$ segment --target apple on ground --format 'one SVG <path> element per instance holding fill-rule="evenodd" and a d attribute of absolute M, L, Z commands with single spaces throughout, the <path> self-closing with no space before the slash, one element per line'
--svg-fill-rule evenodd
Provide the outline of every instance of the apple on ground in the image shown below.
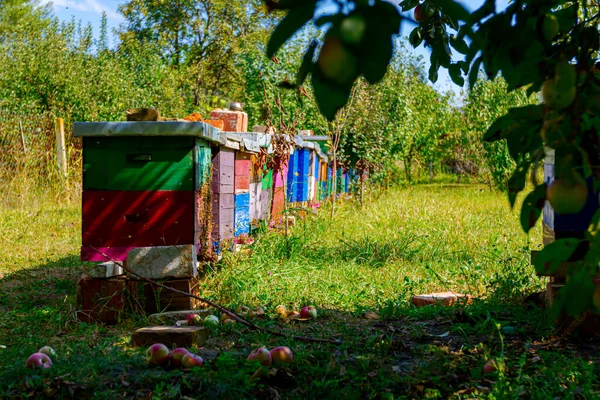
<path fill-rule="evenodd" d="M 257 361 L 261 363 L 259 364 L 266 366 L 270 366 L 272 363 L 272 359 L 271 354 L 268 349 L 264 348 L 258 348 L 252 351 L 249 355 L 247 359 L 251 361 Z"/>
<path fill-rule="evenodd" d="M 147 357 L 147 365 L 164 365 L 169 362 L 170 356 L 169 349 L 165 345 L 160 343 L 156 343 L 149 347 L 146 353 Z"/>
<path fill-rule="evenodd" d="M 219 323 L 219 318 L 213 315 L 208 315 L 204 320 L 204 325 L 211 328 L 214 328 L 218 327 Z"/>
<path fill-rule="evenodd" d="M 199 356 L 192 353 L 187 353 L 189 354 L 184 355 L 181 360 L 181 364 L 184 368 L 188 369 L 194 367 L 199 367 L 203 365 L 203 359 Z"/>
<path fill-rule="evenodd" d="M 315 307 L 313 306 L 306 306 L 301 309 L 300 314 L 300 318 L 307 319 L 315 319 L 317 316 L 317 311 Z"/>
<path fill-rule="evenodd" d="M 187 322 L 188 320 L 188 325 L 193 325 L 195 326 L 200 324 L 202 320 L 199 314 L 188 314 L 186 318 Z"/>
<path fill-rule="evenodd" d="M 492 373 L 498 370 L 498 362 L 495 360 L 490 360 L 484 365 L 483 369 L 483 373 L 486 374 Z"/>
<path fill-rule="evenodd" d="M 182 359 L 186 354 L 190 354 L 188 350 L 184 348 L 175 348 L 171 353 L 171 355 L 170 362 L 172 366 L 177 367 L 181 366 L 182 360 Z"/>
<path fill-rule="evenodd" d="M 56 357 L 56 353 L 54 349 L 52 347 L 48 346 L 44 346 L 37 352 L 40 353 L 45 354 L 49 357 Z"/>
<path fill-rule="evenodd" d="M 275 310 L 275 313 L 281 317 L 284 318 L 286 318 L 288 314 L 288 312 L 287 308 L 283 305 L 278 305 Z"/>
<path fill-rule="evenodd" d="M 292 351 L 288 347 L 284 346 L 280 346 L 272 349 L 270 351 L 272 362 L 274 364 L 285 364 L 292 363 L 294 359 Z"/>
<path fill-rule="evenodd" d="M 52 361 L 49 356 L 43 353 L 33 353 L 27 360 L 25 365 L 29 368 L 40 368 L 47 369 L 52 366 Z"/>

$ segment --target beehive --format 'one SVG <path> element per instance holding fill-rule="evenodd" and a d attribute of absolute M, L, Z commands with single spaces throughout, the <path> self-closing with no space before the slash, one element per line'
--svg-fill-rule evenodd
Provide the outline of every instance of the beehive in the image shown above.
<path fill-rule="evenodd" d="M 82 249 L 81 258 L 85 261 L 106 261 L 104 254 L 117 261 L 124 261 L 130 249 L 136 247 L 183 245 L 197 246 L 204 234 L 201 230 L 203 200 L 200 196 L 200 188 L 208 182 L 211 163 L 210 142 L 218 138 L 218 130 L 202 122 L 113 122 L 109 123 L 75 123 L 75 136 L 83 137 Z"/>

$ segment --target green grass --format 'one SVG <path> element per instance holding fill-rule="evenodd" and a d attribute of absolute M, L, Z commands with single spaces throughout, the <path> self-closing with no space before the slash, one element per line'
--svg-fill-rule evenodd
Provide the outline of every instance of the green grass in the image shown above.
<path fill-rule="evenodd" d="M 593 398 L 600 393 L 596 350 L 579 342 L 556 342 L 544 310 L 523 303 L 525 295 L 541 290 L 544 282 L 535 276 L 529 261 L 529 250 L 540 246 L 540 228 L 527 237 L 519 227 L 516 211 L 510 212 L 505 196 L 478 186 L 425 185 L 391 190 L 369 199 L 364 207 L 347 200 L 330 221 L 327 206 L 316 215 L 297 222 L 288 239 L 279 231 L 259 235 L 250 255 L 228 253 L 219 264 L 206 271 L 201 281 L 201 294 L 233 307 L 240 305 L 265 308 L 267 316 L 256 323 L 308 336 L 340 338 L 342 346 L 304 343 L 250 331 L 237 324 L 216 330 L 203 349 L 194 349 L 208 360 L 203 368 L 187 373 L 148 368 L 144 363 L 144 350 L 129 346 L 131 331 L 148 323 L 143 316 L 128 316 L 117 327 L 78 323 L 74 316 L 76 281 L 89 265 L 79 262 L 80 210 L 78 203 L 53 206 L 47 201 L 16 208 L 0 208 L 0 235 L 5 239 L 0 250 L 0 270 L 6 276 L 0 280 L 0 381 L 0 397 L 159 398 L 199 397 L 208 398 L 274 398 L 274 392 L 283 398 L 554 398 Z M 260 344 L 270 347 L 287 344 L 296 353 L 296 363 L 282 376 L 249 382 L 255 368 L 244 360 L 250 350 Z M 450 290 L 475 296 L 471 306 L 414 308 L 410 303 L 411 294 Z M 273 309 L 280 304 L 295 308 L 310 303 L 319 307 L 319 319 L 313 322 L 284 324 L 276 320 Z M 24 368 L 25 359 L 45 343 L 55 347 L 60 354 L 51 370 L 37 373 Z M 481 367 L 490 358 L 503 359 L 506 368 L 488 377 L 481 376 Z M 365 311 L 376 311 L 381 320 L 362 318 Z M 515 334 L 503 333 L 506 326 L 515 327 Z"/>

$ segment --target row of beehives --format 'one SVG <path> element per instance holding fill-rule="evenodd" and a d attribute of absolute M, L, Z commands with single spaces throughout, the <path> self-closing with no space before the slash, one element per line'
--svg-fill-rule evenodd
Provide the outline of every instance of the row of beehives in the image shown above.
<path fill-rule="evenodd" d="M 295 136 L 289 161 L 281 171 L 268 170 L 264 162 L 264 155 L 272 152 L 272 135 L 261 133 L 240 133 L 224 132 L 203 122 L 110 122 L 106 123 L 75 123 L 75 136 L 83 137 L 83 182 L 82 261 L 125 260 L 129 251 L 134 248 L 162 246 L 193 245 L 199 248 L 208 241 L 217 245 L 237 237 L 250 234 L 253 228 L 281 220 L 285 201 L 313 206 L 332 195 L 333 181 L 332 165 L 322 147 L 326 138 L 310 136 Z M 349 172 L 340 167 L 336 174 L 338 192 L 348 192 L 351 178 Z"/>

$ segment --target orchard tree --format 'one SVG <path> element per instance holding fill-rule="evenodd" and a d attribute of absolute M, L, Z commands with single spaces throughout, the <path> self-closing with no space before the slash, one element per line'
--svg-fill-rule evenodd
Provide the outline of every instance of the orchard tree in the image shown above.
<path fill-rule="evenodd" d="M 296 83 L 301 85 L 309 74 L 316 99 L 323 115 L 331 121 L 348 100 L 354 83 L 361 76 L 370 83 L 377 83 L 384 78 L 393 54 L 394 38 L 403 22 L 415 27 L 410 34 L 412 45 L 424 44 L 430 51 L 429 79 L 435 83 L 440 68 L 447 69 L 452 80 L 461 87 L 466 81 L 473 87 L 482 69 L 489 80 L 502 75 L 509 91 L 525 88 L 530 95 L 541 91 L 544 102 L 510 109 L 491 124 L 484 137 L 489 142 L 506 139 L 509 153 L 516 167 L 508 182 L 508 199 L 513 207 L 518 194 L 525 189 L 530 170 L 543 162 L 546 146 L 556 150 L 555 182 L 548 188 L 531 174 L 534 188 L 525 198 L 521 211 L 521 225 L 528 233 L 538 220 L 547 199 L 558 214 L 567 214 L 582 210 L 589 191 L 599 187 L 600 170 L 598 130 L 600 126 L 600 68 L 596 65 L 600 44 L 598 26 L 600 15 L 597 5 L 588 1 L 542 0 L 516 0 L 500 11 L 496 11 L 496 0 L 486 0 L 481 7 L 471 13 L 455 0 L 405 0 L 400 3 L 402 11 L 412 11 L 412 17 L 402 15 L 394 4 L 381 0 L 336 0 L 333 13 L 314 16 L 321 2 L 316 0 L 266 0 L 268 7 L 287 11 L 286 15 L 272 34 L 267 52 L 269 58 L 300 28 L 311 21 L 326 31 L 320 52 L 313 46 L 308 49 Z M 546 272 L 554 270 L 578 249 L 584 252 L 583 268 L 571 268 L 569 281 L 555 305 L 573 316 L 596 307 L 591 298 L 600 298 L 593 279 L 600 264 L 600 238 L 597 234 L 600 222 L 600 212 L 590 219 L 590 228 L 582 239 L 561 239 L 544 248 L 535 261 L 536 269 Z M 586 186 L 586 180 L 595 182 Z"/>

